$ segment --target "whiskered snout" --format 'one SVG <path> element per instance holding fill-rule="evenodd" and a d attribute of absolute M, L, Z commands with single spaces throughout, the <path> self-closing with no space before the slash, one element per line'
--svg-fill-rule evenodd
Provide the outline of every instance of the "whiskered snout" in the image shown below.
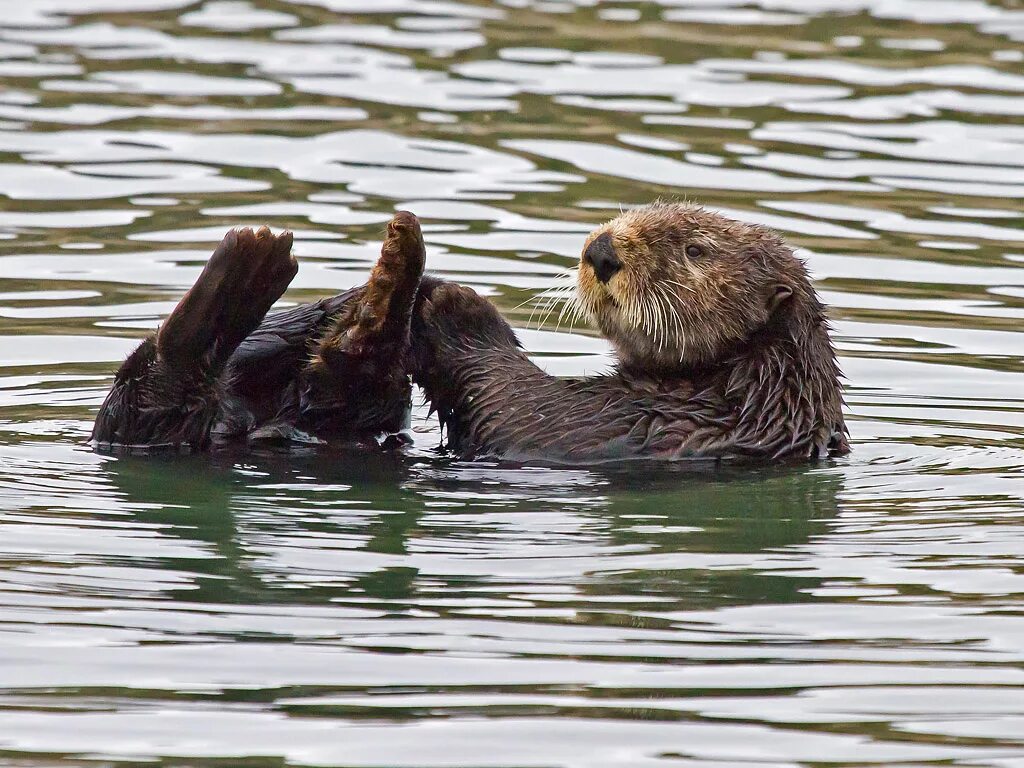
<path fill-rule="evenodd" d="M 604 233 L 595 239 L 585 250 L 583 256 L 583 262 L 589 265 L 593 270 L 595 275 L 600 282 L 606 284 L 623 266 L 617 255 L 610 234 Z"/>

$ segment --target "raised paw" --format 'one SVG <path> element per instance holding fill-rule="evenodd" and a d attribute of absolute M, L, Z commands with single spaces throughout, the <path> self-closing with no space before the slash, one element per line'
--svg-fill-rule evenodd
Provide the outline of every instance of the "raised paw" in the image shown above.
<path fill-rule="evenodd" d="M 387 341 L 404 343 L 407 339 L 413 304 L 425 265 L 425 248 L 418 219 L 410 212 L 399 210 L 388 224 L 387 235 L 382 245 L 381 255 L 371 274 L 355 314 L 354 324 L 345 329 L 348 344 L 355 347 Z"/>
<path fill-rule="evenodd" d="M 318 432 L 393 432 L 401 429 L 406 419 L 410 393 L 407 359 L 409 350 L 411 317 L 425 262 L 425 251 L 418 219 L 409 212 L 398 212 L 389 224 L 381 255 L 371 274 L 367 285 L 360 289 L 352 301 L 334 320 L 326 335 L 318 342 L 304 374 L 303 409 L 305 422 Z"/>
<path fill-rule="evenodd" d="M 422 276 L 425 259 L 425 250 L 418 220 L 412 213 L 401 211 L 390 221 L 379 259 L 355 302 L 336 319 L 332 328 L 320 343 L 318 358 L 313 361 L 315 366 L 339 354 L 349 357 L 378 357 L 392 361 L 396 350 L 403 350 L 408 346 L 410 321 L 417 290 Z"/>
<path fill-rule="evenodd" d="M 235 278 L 229 282 L 229 286 L 237 286 L 235 290 L 228 289 L 230 305 L 226 307 L 233 322 L 227 324 L 228 332 L 234 331 L 241 334 L 232 348 L 256 328 L 274 303 L 281 297 L 297 272 L 298 265 L 291 251 L 294 236 L 289 230 L 275 236 L 268 227 L 264 226 L 254 233 L 247 227 L 236 231 L 236 248 L 225 254 L 229 263 L 229 273 Z M 225 336 L 225 343 L 231 343 L 232 339 Z"/>
<path fill-rule="evenodd" d="M 291 254 L 292 234 L 286 231 L 276 236 L 265 226 L 254 233 L 249 227 L 229 231 L 211 256 L 198 279 L 162 326 L 157 336 L 157 349 L 161 358 L 177 363 L 200 362 L 215 367 L 223 364 L 241 341 L 257 327 L 269 309 L 284 292 L 297 271 L 297 263 Z"/>

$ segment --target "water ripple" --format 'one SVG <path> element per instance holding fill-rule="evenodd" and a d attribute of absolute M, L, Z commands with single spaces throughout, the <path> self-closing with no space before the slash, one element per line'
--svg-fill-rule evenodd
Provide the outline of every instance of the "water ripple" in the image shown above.
<path fill-rule="evenodd" d="M 1018 768 L 1023 762 L 1024 411 L 1021 396 L 1024 303 L 1023 14 L 1012 2 L 919 0 L 507 0 L 35 0 L 4 6 L 0 43 L 0 608 L 0 762 L 23 766 L 176 765 L 527 766 L 946 765 Z M 363 282 L 379 251 L 383 224 L 398 206 L 422 216 L 432 272 L 469 283 L 499 304 L 540 366 L 565 376 L 604 370 L 612 359 L 607 342 L 539 310 L 597 223 L 657 196 L 694 199 L 730 216 L 779 229 L 806 261 L 832 313 L 855 452 L 848 459 L 801 469 L 519 467 L 439 458 L 437 423 L 417 405 L 410 451 L 386 458 L 354 452 L 111 458 L 83 445 L 116 363 L 169 312 L 226 228 L 240 224 L 293 228 L 302 269 L 282 305 L 318 298 Z"/>

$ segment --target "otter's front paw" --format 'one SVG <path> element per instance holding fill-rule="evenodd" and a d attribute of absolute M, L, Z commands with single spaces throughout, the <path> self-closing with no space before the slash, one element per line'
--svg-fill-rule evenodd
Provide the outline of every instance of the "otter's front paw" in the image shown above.
<path fill-rule="evenodd" d="M 454 348 L 490 348 L 518 346 L 518 342 L 512 329 L 493 304 L 470 288 L 456 283 L 443 281 L 426 281 L 421 291 L 422 300 L 418 304 L 416 321 L 414 325 L 414 346 L 422 339 Z"/>

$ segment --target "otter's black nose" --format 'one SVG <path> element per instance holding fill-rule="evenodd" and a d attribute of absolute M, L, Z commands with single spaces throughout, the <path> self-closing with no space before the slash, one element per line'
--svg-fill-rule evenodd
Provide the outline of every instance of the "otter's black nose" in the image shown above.
<path fill-rule="evenodd" d="M 621 269 L 622 265 L 615 252 L 610 234 L 604 233 L 597 238 L 588 246 L 583 255 L 583 260 L 591 265 L 598 280 L 603 283 L 607 283 L 615 273 Z"/>

